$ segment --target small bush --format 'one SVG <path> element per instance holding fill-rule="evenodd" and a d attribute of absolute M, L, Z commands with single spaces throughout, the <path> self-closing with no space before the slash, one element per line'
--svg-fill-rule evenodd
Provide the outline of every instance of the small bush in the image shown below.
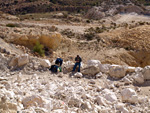
<path fill-rule="evenodd" d="M 5 25 L 8 27 L 19 27 L 19 25 L 17 24 L 9 23 Z"/>
<path fill-rule="evenodd" d="M 34 52 L 36 52 L 41 56 L 45 56 L 45 51 L 42 49 L 45 47 L 41 44 L 39 43 L 41 42 L 36 42 L 36 44 L 33 49 Z"/>
<path fill-rule="evenodd" d="M 89 32 L 90 33 L 85 33 L 84 36 L 88 41 L 93 39 L 95 37 L 95 33 Z"/>
<path fill-rule="evenodd" d="M 145 25 L 145 22 L 140 21 L 139 24 L 140 25 Z"/>
<path fill-rule="evenodd" d="M 66 37 L 71 38 L 75 36 L 75 33 L 70 29 L 63 29 L 65 30 L 61 31 L 62 34 L 68 36 Z"/>
<path fill-rule="evenodd" d="M 86 23 L 91 23 L 91 21 L 90 20 L 86 20 Z"/>

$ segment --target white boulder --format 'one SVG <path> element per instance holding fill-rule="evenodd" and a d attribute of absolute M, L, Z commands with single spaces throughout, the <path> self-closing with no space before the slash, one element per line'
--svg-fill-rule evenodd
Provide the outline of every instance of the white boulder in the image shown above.
<path fill-rule="evenodd" d="M 149 80 L 150 78 L 150 66 L 147 66 L 143 68 L 143 75 L 145 80 Z"/>
<path fill-rule="evenodd" d="M 105 94 L 105 96 L 104 96 L 106 100 L 112 102 L 116 102 L 117 100 L 117 98 L 115 94 L 113 93 L 107 93 L 109 94 Z"/>
<path fill-rule="evenodd" d="M 19 56 L 18 61 L 18 65 L 19 67 L 24 65 L 28 63 L 29 61 L 29 55 L 27 54 L 22 54 L 24 55 Z"/>
<path fill-rule="evenodd" d="M 40 62 L 43 67 L 50 67 L 51 65 L 50 61 L 46 59 L 42 59 L 41 62 Z"/>
<path fill-rule="evenodd" d="M 74 64 L 73 62 L 69 61 L 63 63 L 63 68 L 64 66 L 63 71 L 64 73 L 71 72 L 73 70 Z"/>
<path fill-rule="evenodd" d="M 125 104 L 121 103 L 119 103 L 115 105 L 115 107 L 119 112 L 124 113 L 129 113 L 128 109 L 126 107 L 125 109 Z"/>
<path fill-rule="evenodd" d="M 138 99 L 138 97 L 135 91 L 136 90 L 134 90 L 130 88 L 126 88 L 121 91 L 122 100 L 126 102 L 133 103 L 137 103 Z"/>
<path fill-rule="evenodd" d="M 140 72 L 138 73 L 136 73 L 133 78 L 134 78 L 135 82 L 139 84 L 145 83 L 144 82 L 144 77 L 142 73 Z"/>
<path fill-rule="evenodd" d="M 126 73 L 126 69 L 125 66 L 116 65 L 113 65 L 109 66 L 109 75 L 112 77 L 120 78 L 124 77 Z"/>
<path fill-rule="evenodd" d="M 82 70 L 81 73 L 84 75 L 88 75 L 86 76 L 93 77 L 97 75 L 95 74 L 98 74 L 100 72 L 99 67 L 93 66 L 88 66 Z"/>
<path fill-rule="evenodd" d="M 109 68 L 110 64 L 100 64 L 99 69 L 100 67 L 100 71 L 107 74 L 108 72 L 109 74 Z"/>
<path fill-rule="evenodd" d="M 98 60 L 90 60 L 87 62 L 88 66 L 98 66 L 96 67 L 100 66 L 101 62 Z"/>
<path fill-rule="evenodd" d="M 82 73 L 78 72 L 74 74 L 74 77 L 77 78 L 82 78 L 83 74 L 82 76 Z"/>
<path fill-rule="evenodd" d="M 108 89 L 104 89 L 102 92 L 104 96 L 105 99 L 110 102 L 116 102 L 117 101 L 117 97 L 116 97 L 115 93 Z"/>

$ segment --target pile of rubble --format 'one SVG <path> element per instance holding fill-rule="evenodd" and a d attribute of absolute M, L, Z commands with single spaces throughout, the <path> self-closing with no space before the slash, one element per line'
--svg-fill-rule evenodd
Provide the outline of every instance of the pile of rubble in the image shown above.
<path fill-rule="evenodd" d="M 11 58 L 9 64 L 7 64 L 10 69 L 15 68 L 19 69 L 18 73 L 14 75 L 10 76 L 5 75 L 2 77 L 0 77 L 0 112 L 7 112 L 16 113 L 17 111 L 26 112 L 33 112 L 46 113 L 50 112 L 57 113 L 63 112 L 76 113 L 74 112 L 82 113 L 80 112 L 89 113 L 111 113 L 120 112 L 124 113 L 145 112 L 150 112 L 150 100 L 148 96 L 140 95 L 140 88 L 135 88 L 133 84 L 143 84 L 147 80 L 149 80 L 150 69 L 149 65 L 143 68 L 137 67 L 133 67 L 117 65 L 103 64 L 98 60 L 89 60 L 86 65 L 82 63 L 81 73 L 77 72 L 70 79 L 69 75 L 71 70 L 73 66 L 73 62 L 69 61 L 63 63 L 64 74 L 63 72 L 56 74 L 49 72 L 48 69 L 51 65 L 50 61 L 46 59 L 40 59 L 31 57 L 27 54 L 23 55 L 17 56 Z M 23 73 L 25 69 L 29 69 L 25 72 L 33 72 L 28 75 L 28 73 Z M 42 72 L 43 69 L 44 73 L 36 73 L 38 72 Z"/>

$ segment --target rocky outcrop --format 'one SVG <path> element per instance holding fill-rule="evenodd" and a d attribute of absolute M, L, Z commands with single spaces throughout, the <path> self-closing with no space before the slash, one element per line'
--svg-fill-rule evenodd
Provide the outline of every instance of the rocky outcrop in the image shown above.
<path fill-rule="evenodd" d="M 92 19 L 101 19 L 105 17 L 105 13 L 103 12 L 101 7 L 94 7 L 88 11 L 86 15 L 87 18 Z"/>
<path fill-rule="evenodd" d="M 88 10 L 87 14 L 86 15 L 87 18 L 92 19 L 97 19 L 95 20 L 100 19 L 101 19 L 108 16 L 113 16 L 117 14 L 123 13 L 126 14 L 124 13 L 129 13 L 144 14 L 148 14 L 148 12 L 150 13 L 147 9 L 146 11 L 146 8 L 139 6 L 132 4 L 134 3 L 124 5 L 120 4 L 116 5 L 110 5 L 108 8 L 108 4 L 105 4 L 104 2 L 104 4 L 98 7 L 94 7 Z"/>
<path fill-rule="evenodd" d="M 51 49 L 55 49 L 53 50 L 57 49 L 60 44 L 62 40 L 62 35 L 59 33 L 51 33 L 50 35 L 44 34 L 46 35 L 27 35 L 15 34 L 13 39 L 9 40 L 10 42 L 21 45 L 31 48 L 33 48 L 35 46 L 36 42 L 40 42 L 42 44 L 46 47 L 50 48 Z"/>

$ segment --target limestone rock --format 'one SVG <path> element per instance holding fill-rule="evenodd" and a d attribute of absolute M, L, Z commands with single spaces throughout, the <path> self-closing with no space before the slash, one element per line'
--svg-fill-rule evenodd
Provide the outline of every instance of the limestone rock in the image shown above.
<path fill-rule="evenodd" d="M 116 97 L 115 93 L 108 89 L 104 89 L 102 92 L 104 96 L 105 99 L 110 102 L 116 102 L 117 101 L 117 97 Z"/>
<path fill-rule="evenodd" d="M 46 109 L 42 108 L 35 108 L 35 112 L 38 113 L 47 113 L 48 111 Z"/>
<path fill-rule="evenodd" d="M 37 106 L 37 105 L 41 107 L 43 106 L 43 101 L 41 97 L 36 95 L 32 95 L 32 96 L 25 97 L 22 101 L 24 107 L 26 107 Z"/>
<path fill-rule="evenodd" d="M 39 42 L 40 42 L 47 47 L 51 48 L 52 49 L 57 49 L 57 48 L 60 44 L 62 40 L 62 35 L 59 33 L 55 33 L 57 32 L 53 33 L 50 35 L 41 35 L 39 38 Z"/>
<path fill-rule="evenodd" d="M 99 66 L 101 72 L 106 73 L 106 74 L 110 72 L 109 71 L 110 64 L 100 64 L 100 68 Z"/>
<path fill-rule="evenodd" d="M 4 111 L 1 113 L 17 113 L 17 104 L 13 103 L 7 102 L 6 103 L 0 102 L 0 111 Z"/>
<path fill-rule="evenodd" d="M 100 71 L 97 75 L 96 73 L 96 78 L 101 78 L 102 77 L 102 73 Z"/>
<path fill-rule="evenodd" d="M 71 97 L 68 103 L 68 105 L 74 107 L 72 106 L 79 107 L 81 104 L 81 100 L 77 98 L 73 97 Z"/>
<path fill-rule="evenodd" d="M 4 111 L 1 113 L 9 113 L 7 112 L 16 113 L 17 111 L 17 104 L 9 102 L 8 103 L 7 95 L 5 95 L 1 98 L 0 105 L 0 111 Z"/>
<path fill-rule="evenodd" d="M 145 66 L 147 67 L 144 67 L 143 71 L 143 75 L 145 80 L 149 80 L 150 78 L 149 74 L 150 76 L 150 66 Z"/>
<path fill-rule="evenodd" d="M 28 54 L 25 54 L 21 55 L 18 59 L 18 65 L 19 67 L 24 65 L 28 63 L 29 61 L 29 55 Z"/>
<path fill-rule="evenodd" d="M 77 78 L 82 78 L 83 74 L 82 76 L 82 73 L 78 72 L 74 74 L 74 77 Z"/>
<path fill-rule="evenodd" d="M 13 57 L 15 58 L 12 58 L 9 64 L 9 66 L 17 66 L 18 64 L 18 57 Z"/>
<path fill-rule="evenodd" d="M 127 66 L 126 71 L 130 73 L 135 72 L 136 67 Z"/>
<path fill-rule="evenodd" d="M 116 102 L 117 100 L 117 99 L 116 95 L 112 92 L 113 93 L 108 93 L 104 95 L 105 99 L 108 101 L 112 102 Z"/>
<path fill-rule="evenodd" d="M 98 60 L 90 60 L 87 62 L 88 66 L 98 66 L 96 67 L 100 66 L 101 62 Z"/>
<path fill-rule="evenodd" d="M 33 32 L 32 30 L 28 31 L 29 32 L 31 33 L 29 34 L 25 34 L 27 33 L 21 34 L 17 34 L 19 33 L 13 34 L 13 38 L 10 41 L 10 42 L 21 45 L 25 46 L 29 48 L 33 48 L 35 46 L 36 42 L 40 42 L 42 44 L 47 47 L 55 50 L 56 49 L 57 49 L 60 44 L 62 40 L 62 36 L 61 34 L 56 32 L 50 33 L 50 32 L 46 30 L 40 31 L 43 33 L 36 32 L 38 31 Z"/>
<path fill-rule="evenodd" d="M 9 98 L 14 98 L 15 97 L 15 93 L 12 91 L 8 91 L 8 89 L 5 93 L 5 95 Z"/>
<path fill-rule="evenodd" d="M 97 75 L 95 74 L 98 74 L 100 72 L 99 67 L 93 66 L 89 66 L 85 68 L 80 72 L 84 75 L 88 75 L 89 77 L 93 77 Z"/>
<path fill-rule="evenodd" d="M 96 99 L 96 103 L 97 101 L 98 105 L 101 105 L 106 106 L 107 105 L 106 102 L 105 98 L 104 98 L 100 96 L 99 95 Z"/>
<path fill-rule="evenodd" d="M 134 103 L 138 102 L 138 97 L 135 91 L 136 90 L 134 90 L 130 88 L 126 88 L 121 91 L 122 99 L 122 100 L 127 102 Z"/>
<path fill-rule="evenodd" d="M 91 106 L 90 102 L 84 102 L 84 104 L 83 102 L 81 106 L 83 110 L 84 109 L 92 110 L 92 106 Z"/>
<path fill-rule="evenodd" d="M 91 84 L 95 84 L 96 83 L 94 79 L 93 81 L 92 79 L 88 82 Z"/>
<path fill-rule="evenodd" d="M 41 61 L 41 65 L 45 67 L 50 67 L 51 65 L 50 61 L 46 59 L 42 59 Z"/>
<path fill-rule="evenodd" d="M 125 84 L 132 84 L 132 81 L 125 76 L 122 80 Z"/>
<path fill-rule="evenodd" d="M 126 106 L 122 103 L 119 103 L 115 105 L 115 107 L 119 112 L 124 113 L 129 113 L 128 109 L 124 107 Z"/>
<path fill-rule="evenodd" d="M 74 64 L 73 62 L 69 61 L 65 62 L 64 61 L 64 65 L 63 72 L 66 73 L 71 72 L 73 70 Z"/>
<path fill-rule="evenodd" d="M 139 84 L 145 83 L 144 82 L 144 77 L 142 73 L 140 72 L 138 73 L 136 73 L 133 78 L 134 78 L 135 82 Z"/>
<path fill-rule="evenodd" d="M 8 79 L 7 78 L 1 77 L 0 76 L 0 81 L 4 81 Z"/>
<path fill-rule="evenodd" d="M 124 66 L 116 65 L 111 65 L 109 68 L 109 74 L 111 77 L 115 77 L 120 78 L 125 76 L 126 72 L 126 68 Z"/>
<path fill-rule="evenodd" d="M 52 113 L 65 113 L 65 110 L 61 109 L 57 109 L 52 111 L 54 112 Z"/>

